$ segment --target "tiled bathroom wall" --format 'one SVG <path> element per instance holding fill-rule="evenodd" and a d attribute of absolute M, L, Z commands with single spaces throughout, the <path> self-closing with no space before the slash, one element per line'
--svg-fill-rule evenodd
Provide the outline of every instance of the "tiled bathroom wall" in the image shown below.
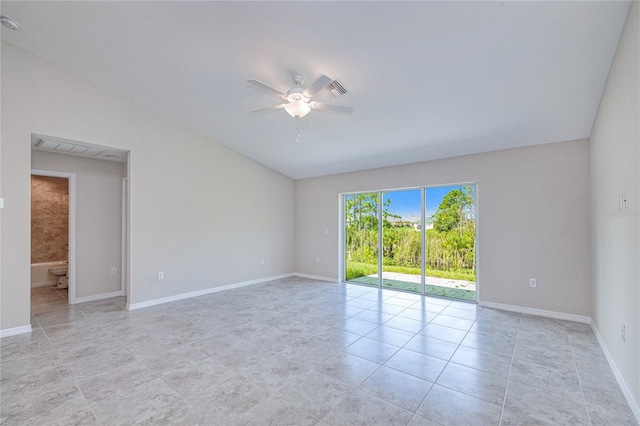
<path fill-rule="evenodd" d="M 37 176 L 31 176 L 31 263 L 37 263 L 68 260 L 67 254 L 68 232 L 68 216 L 69 212 L 68 203 L 68 179 L 64 178 Z"/>

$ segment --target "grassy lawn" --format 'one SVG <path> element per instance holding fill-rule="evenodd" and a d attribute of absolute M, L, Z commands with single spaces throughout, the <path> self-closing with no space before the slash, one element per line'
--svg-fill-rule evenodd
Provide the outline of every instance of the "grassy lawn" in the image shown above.
<path fill-rule="evenodd" d="M 346 269 L 346 280 L 352 280 L 361 277 L 378 273 L 378 269 L 377 265 L 348 261 L 347 260 Z M 441 278 L 471 281 L 475 282 L 475 276 L 470 270 L 448 271 L 427 268 L 424 275 Z M 388 272 L 402 273 L 420 276 L 421 272 L 420 268 L 405 267 L 399 266 L 390 266 L 384 265 L 384 271 Z"/>

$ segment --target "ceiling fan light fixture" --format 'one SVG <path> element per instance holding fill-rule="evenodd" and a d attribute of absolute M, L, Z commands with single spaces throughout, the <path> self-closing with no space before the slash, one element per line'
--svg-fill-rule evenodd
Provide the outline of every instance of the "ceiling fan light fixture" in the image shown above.
<path fill-rule="evenodd" d="M 306 116 L 311 110 L 311 106 L 307 103 L 302 101 L 295 101 L 289 103 L 284 106 L 284 108 L 288 114 L 295 118 L 302 118 Z"/>

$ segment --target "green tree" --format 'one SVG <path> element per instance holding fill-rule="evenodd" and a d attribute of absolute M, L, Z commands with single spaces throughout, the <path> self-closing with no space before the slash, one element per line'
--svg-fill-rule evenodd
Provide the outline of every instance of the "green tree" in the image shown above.
<path fill-rule="evenodd" d="M 434 229 L 439 232 L 448 232 L 454 230 L 461 230 L 468 221 L 473 220 L 475 223 L 475 217 L 471 217 L 473 214 L 474 199 L 471 186 L 468 185 L 451 191 L 445 195 L 435 214 Z"/>
<path fill-rule="evenodd" d="M 377 217 L 378 193 L 362 193 L 347 196 L 345 209 L 346 215 L 346 222 L 348 227 L 357 230 L 364 230 L 377 229 Z"/>
<path fill-rule="evenodd" d="M 345 197 L 346 233 L 346 247 L 348 256 L 350 260 L 367 263 L 377 263 L 378 255 L 378 227 L 379 195 L 376 191 L 372 193 L 366 193 L 352 194 Z M 399 216 L 389 212 L 389 207 L 391 203 L 391 199 L 386 199 L 382 205 L 383 226 L 387 229 L 393 227 L 389 219 L 393 217 L 399 218 Z"/>
<path fill-rule="evenodd" d="M 436 261 L 447 268 L 470 268 L 475 275 L 475 200 L 474 187 L 470 185 L 465 185 L 446 194 L 435 213 L 434 230 L 437 235 L 438 246 L 443 250 Z"/>
<path fill-rule="evenodd" d="M 345 209 L 347 226 L 357 230 L 366 230 L 377 229 L 378 221 L 378 193 L 361 193 L 347 196 Z M 386 199 L 382 205 L 383 226 L 390 227 L 389 218 L 400 218 L 400 216 L 389 212 L 389 207 L 392 199 Z"/>

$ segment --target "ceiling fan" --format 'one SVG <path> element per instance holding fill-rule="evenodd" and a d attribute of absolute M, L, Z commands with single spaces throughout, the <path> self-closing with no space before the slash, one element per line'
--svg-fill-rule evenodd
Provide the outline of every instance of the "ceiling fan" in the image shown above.
<path fill-rule="evenodd" d="M 320 111 L 336 113 L 345 115 L 349 115 L 353 112 L 353 107 L 322 102 L 314 100 L 322 91 L 334 81 L 325 75 L 322 75 L 310 85 L 303 89 L 304 80 L 301 75 L 297 74 L 292 77 L 295 84 L 295 86 L 284 93 L 256 79 L 252 79 L 246 80 L 250 87 L 260 91 L 280 98 L 282 102 L 276 105 L 249 111 L 253 115 L 258 115 L 277 111 L 283 109 L 297 121 L 297 142 L 300 138 L 300 119 L 308 115 L 312 109 Z"/>

